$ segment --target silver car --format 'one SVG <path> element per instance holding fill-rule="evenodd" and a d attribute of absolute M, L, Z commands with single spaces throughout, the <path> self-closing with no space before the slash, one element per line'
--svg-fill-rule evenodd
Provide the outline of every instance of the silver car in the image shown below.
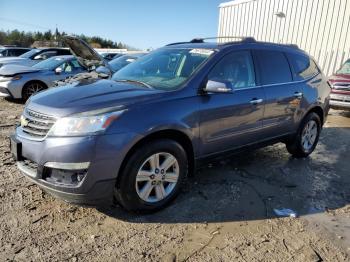
<path fill-rule="evenodd" d="M 71 55 L 67 55 L 63 56 L 56 56 L 35 64 L 33 67 L 12 64 L 10 65 L 5 65 L 0 68 L 0 96 L 8 96 L 14 98 L 27 100 L 32 95 L 40 91 L 53 86 L 55 81 L 62 80 L 66 78 L 85 71 L 85 68 L 80 65 L 77 59 Z"/>
<path fill-rule="evenodd" d="M 17 64 L 27 66 L 31 66 L 42 61 L 55 56 L 67 55 L 71 55 L 71 53 L 69 49 L 59 48 L 40 48 L 36 49 L 33 49 L 17 57 L 0 57 L 0 67 L 10 64 Z"/>

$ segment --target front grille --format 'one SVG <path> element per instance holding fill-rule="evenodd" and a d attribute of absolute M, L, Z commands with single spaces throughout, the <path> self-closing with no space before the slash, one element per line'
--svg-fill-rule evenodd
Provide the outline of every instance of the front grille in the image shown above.
<path fill-rule="evenodd" d="M 21 124 L 22 131 L 29 135 L 38 139 L 43 138 L 47 135 L 48 132 L 55 122 L 57 118 L 40 113 L 27 109 L 25 109 L 25 110 L 22 117 Z"/>
<path fill-rule="evenodd" d="M 337 82 L 333 84 L 333 88 L 336 90 L 343 91 L 350 91 L 350 83 L 346 82 L 348 83 L 343 83 Z"/>

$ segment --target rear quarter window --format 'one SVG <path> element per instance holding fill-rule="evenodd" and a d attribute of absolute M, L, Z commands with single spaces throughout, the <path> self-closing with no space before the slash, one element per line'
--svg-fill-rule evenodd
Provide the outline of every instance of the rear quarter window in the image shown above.
<path fill-rule="evenodd" d="M 288 52 L 287 56 L 294 70 L 294 79 L 297 80 L 302 80 L 310 78 L 320 73 L 320 71 L 316 64 L 310 57 L 302 55 L 289 53 Z"/>
<path fill-rule="evenodd" d="M 261 82 L 265 85 L 292 82 L 292 75 L 288 60 L 284 53 L 279 51 L 264 50 L 260 50 L 255 53 L 258 59 L 259 66 Z"/>

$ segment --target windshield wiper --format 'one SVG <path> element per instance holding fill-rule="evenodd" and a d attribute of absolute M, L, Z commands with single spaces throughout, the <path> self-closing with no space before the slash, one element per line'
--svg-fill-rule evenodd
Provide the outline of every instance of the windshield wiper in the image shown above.
<path fill-rule="evenodd" d="M 119 80 L 120 79 L 114 81 L 121 82 L 127 82 L 140 84 L 148 88 L 153 89 L 154 89 L 152 86 L 144 82 L 136 80 L 125 79 Z"/>

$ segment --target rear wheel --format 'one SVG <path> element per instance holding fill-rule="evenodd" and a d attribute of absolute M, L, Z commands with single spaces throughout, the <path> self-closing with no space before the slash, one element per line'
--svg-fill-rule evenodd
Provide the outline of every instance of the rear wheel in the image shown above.
<path fill-rule="evenodd" d="M 122 171 L 120 175 L 119 181 L 115 189 L 115 196 L 117 201 L 126 209 L 132 211 L 137 211 L 150 212 L 158 210 L 166 206 L 169 202 L 175 198 L 178 193 L 182 183 L 187 174 L 188 169 L 187 156 L 185 151 L 180 144 L 174 141 L 166 139 L 161 139 L 149 143 L 138 148 L 129 159 L 125 167 Z"/>
<path fill-rule="evenodd" d="M 315 113 L 312 112 L 307 115 L 302 122 L 295 137 L 291 141 L 287 142 L 286 146 L 289 153 L 298 158 L 306 157 L 311 154 L 314 150 L 318 142 L 321 129 L 321 122 L 319 116 Z"/>
<path fill-rule="evenodd" d="M 22 93 L 22 97 L 25 101 L 28 100 L 29 97 L 47 88 L 46 86 L 39 82 L 31 82 L 27 84 L 23 87 Z"/>

